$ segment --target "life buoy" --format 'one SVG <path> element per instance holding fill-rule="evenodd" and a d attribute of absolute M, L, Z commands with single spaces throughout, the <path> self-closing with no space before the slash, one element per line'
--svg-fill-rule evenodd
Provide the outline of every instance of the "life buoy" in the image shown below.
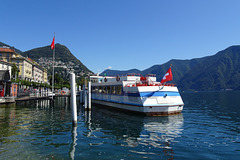
<path fill-rule="evenodd" d="M 61 95 L 65 95 L 66 92 L 62 90 L 61 93 Z"/>
<path fill-rule="evenodd" d="M 120 81 L 120 77 L 118 75 L 116 78 L 117 83 L 118 82 Z"/>
<path fill-rule="evenodd" d="M 140 79 L 142 81 L 146 81 L 146 77 L 141 76 Z"/>

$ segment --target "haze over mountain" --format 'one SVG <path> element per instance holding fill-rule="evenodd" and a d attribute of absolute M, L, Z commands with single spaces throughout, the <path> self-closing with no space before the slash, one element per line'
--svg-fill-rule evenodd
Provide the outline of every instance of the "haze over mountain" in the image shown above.
<path fill-rule="evenodd" d="M 200 91 L 229 89 L 240 90 L 240 46 L 239 45 L 235 46 L 232 46 L 222 51 L 221 51 L 214 55 L 201 58 L 197 58 L 189 60 L 177 60 L 173 59 L 161 65 L 155 65 L 143 71 L 135 70 L 135 73 L 139 73 L 145 76 L 147 74 L 156 74 L 158 82 L 160 81 L 172 63 L 173 82 L 172 80 L 171 83 L 177 83 L 179 90 L 196 90 Z M 132 70 L 120 71 L 109 70 L 105 70 L 102 74 L 113 75 L 128 73 L 132 73 Z"/>

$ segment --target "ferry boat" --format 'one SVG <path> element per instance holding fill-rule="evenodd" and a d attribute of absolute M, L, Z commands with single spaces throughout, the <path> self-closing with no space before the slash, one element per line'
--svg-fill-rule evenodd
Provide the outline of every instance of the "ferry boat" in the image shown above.
<path fill-rule="evenodd" d="M 177 87 L 173 84 L 162 83 L 156 81 L 156 75 L 150 74 L 144 77 L 139 74 L 130 73 L 132 74 L 119 75 L 114 77 L 110 76 L 90 76 L 91 85 L 91 89 L 92 103 L 103 105 L 110 108 L 125 110 L 129 112 L 135 112 L 144 114 L 148 116 L 166 115 L 180 113 L 183 109 L 184 104 L 180 95 Z"/>

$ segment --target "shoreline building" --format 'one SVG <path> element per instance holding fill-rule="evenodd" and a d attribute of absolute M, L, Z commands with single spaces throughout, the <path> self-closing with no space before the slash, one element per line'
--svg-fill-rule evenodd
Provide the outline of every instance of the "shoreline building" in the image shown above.
<path fill-rule="evenodd" d="M 33 64 L 32 70 L 33 76 L 33 81 L 35 82 L 42 83 L 43 81 L 43 76 L 44 78 L 43 72 L 43 68 L 41 67 L 37 64 Z"/>
<path fill-rule="evenodd" d="M 11 78 L 12 66 L 14 66 L 10 63 L 11 61 L 11 57 L 17 54 L 15 52 L 13 49 L 11 49 L 4 47 L 5 48 L 0 48 L 0 103 L 9 103 L 14 102 L 14 97 L 18 96 L 17 95 L 17 84 L 11 82 Z"/>
<path fill-rule="evenodd" d="M 14 49 L 10 49 L 9 47 L 3 46 L 4 47 L 0 47 L 0 61 L 4 61 L 3 62 L 2 64 L 6 64 L 8 63 L 11 64 L 11 67 L 8 67 L 11 75 L 11 68 L 13 64 L 17 64 L 15 65 L 17 66 L 19 71 L 18 76 L 19 79 L 24 80 L 31 82 L 44 83 L 48 83 L 49 85 L 48 79 L 47 70 L 42 67 L 36 62 L 33 60 L 29 58 L 24 57 L 21 55 L 17 53 L 16 53 Z M 14 77 L 12 76 L 10 75 L 10 77 Z M 6 63 L 4 63 L 5 61 Z M 1 67 L 0 69 L 1 71 Z"/>
<path fill-rule="evenodd" d="M 8 70 L 9 72 L 11 78 L 11 76 L 12 64 L 8 62 L 6 62 L 2 60 L 0 60 L 0 70 Z"/>
<path fill-rule="evenodd" d="M 44 83 L 48 83 L 48 78 L 47 69 L 44 69 L 43 72 L 43 81 Z"/>
<path fill-rule="evenodd" d="M 18 78 L 24 80 L 31 81 L 33 80 L 32 69 L 32 65 L 31 61 L 30 61 L 24 57 L 18 54 L 16 56 L 15 54 L 12 58 L 12 63 L 15 63 L 19 70 Z"/>

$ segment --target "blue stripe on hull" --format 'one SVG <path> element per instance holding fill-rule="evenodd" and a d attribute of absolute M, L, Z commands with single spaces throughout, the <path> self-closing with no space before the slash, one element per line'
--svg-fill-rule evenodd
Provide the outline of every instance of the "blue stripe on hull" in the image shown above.
<path fill-rule="evenodd" d="M 101 94 L 95 93 L 92 94 L 92 99 L 103 101 L 116 103 L 129 105 L 142 106 L 167 106 L 184 105 L 181 103 L 182 104 L 176 103 L 166 103 L 168 102 L 161 104 L 157 103 L 143 104 L 143 102 L 147 99 L 145 98 L 158 97 L 165 97 L 165 96 L 169 97 L 173 96 L 177 97 L 181 97 L 179 93 L 180 92 L 168 91 L 157 91 L 155 92 L 148 92 L 126 93 L 122 95 Z M 139 102 L 134 102 L 130 99 L 126 99 L 126 97 L 132 98 L 136 98 L 138 99 L 137 101 Z"/>
<path fill-rule="evenodd" d="M 126 102 L 122 102 L 110 100 L 102 99 L 94 98 L 92 99 L 102 101 L 116 103 L 120 104 L 124 104 L 136 106 L 142 106 L 143 108 L 143 105 L 141 104 L 134 103 Z"/>
<path fill-rule="evenodd" d="M 147 92 L 133 93 L 126 93 L 127 96 L 140 97 L 148 97 L 163 96 L 180 96 L 179 92 L 162 91 L 159 92 L 159 91 L 155 92 Z"/>
<path fill-rule="evenodd" d="M 124 101 L 121 102 L 112 100 L 104 99 L 97 98 L 93 98 L 91 99 L 102 101 L 115 103 L 129 105 L 137 106 L 146 107 L 150 106 L 154 107 L 155 105 L 155 107 L 166 106 L 175 106 L 184 105 L 182 103 L 180 104 L 174 104 L 176 103 L 172 104 L 150 104 L 144 105 L 141 103 L 142 104 L 137 103 L 123 102 Z"/>
<path fill-rule="evenodd" d="M 130 103 L 122 102 L 121 103 L 114 101 L 109 101 L 97 99 L 93 99 L 96 100 L 108 103 L 115 103 L 119 104 L 128 105 L 140 107 L 171 107 L 178 106 L 182 106 L 185 104 L 159 104 L 147 105 L 147 106 L 134 103 Z"/>

